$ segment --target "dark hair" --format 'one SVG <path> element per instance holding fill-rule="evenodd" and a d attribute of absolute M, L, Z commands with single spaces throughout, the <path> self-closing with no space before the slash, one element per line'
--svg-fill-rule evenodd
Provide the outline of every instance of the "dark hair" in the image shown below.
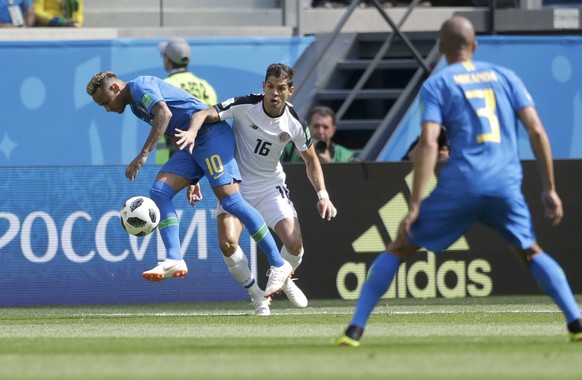
<path fill-rule="evenodd" d="M 444 127 L 441 126 L 441 129 L 438 138 L 438 144 L 439 150 L 443 149 L 443 147 L 450 147 L 450 143 L 446 135 L 446 131 Z"/>
<path fill-rule="evenodd" d="M 446 134 L 446 129 L 442 126 L 441 125 L 440 130 L 440 131 L 437 142 L 438 142 L 438 150 L 440 151 L 445 148 L 450 149 L 450 142 Z M 402 160 L 410 160 L 410 153 L 416 146 L 420 140 L 420 136 L 419 136 L 412 142 L 407 151 L 403 157 Z"/>
<path fill-rule="evenodd" d="M 333 125 L 336 125 L 336 117 L 335 113 L 330 107 L 324 106 L 315 106 L 315 107 L 311 109 L 309 116 L 309 121 L 310 123 L 312 118 L 314 115 L 327 116 L 331 116 Z"/>
<path fill-rule="evenodd" d="M 168 60 L 170 64 L 172 69 L 181 69 L 186 68 L 188 67 L 188 63 L 176 63 L 168 59 Z"/>
<path fill-rule="evenodd" d="M 275 77 L 281 79 L 287 79 L 289 88 L 293 86 L 293 82 L 294 70 L 290 67 L 284 64 L 280 63 L 275 63 L 268 66 L 265 77 L 265 83 L 270 76 Z"/>

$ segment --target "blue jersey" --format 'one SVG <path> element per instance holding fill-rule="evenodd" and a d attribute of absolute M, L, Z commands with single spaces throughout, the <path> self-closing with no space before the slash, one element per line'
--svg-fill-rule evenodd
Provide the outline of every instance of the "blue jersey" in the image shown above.
<path fill-rule="evenodd" d="M 518 110 L 528 106 L 534 106 L 533 100 L 520 79 L 510 70 L 490 63 L 466 61 L 449 65 L 426 81 L 420 92 L 420 99 L 423 110 L 422 121 L 436 122 L 444 126 L 450 142 L 450 156 L 440 174 L 439 185 L 442 190 L 462 191 L 486 195 L 497 195 L 520 190 L 522 178 L 522 170 L 517 148 Z"/>
<path fill-rule="evenodd" d="M 203 125 L 197 134 L 194 151 L 191 155 L 188 150 L 178 150 L 160 170 L 182 176 L 197 183 L 202 177 L 206 176 L 212 188 L 236 181 L 240 181 L 241 177 L 238 167 L 234 158 L 235 140 L 232 129 L 226 121 Z M 139 118 L 151 125 L 154 117 L 151 113 L 152 108 L 160 101 L 165 101 L 172 114 L 170 121 L 165 132 L 166 135 L 173 136 L 176 129 L 188 130 L 191 118 L 193 114 L 208 107 L 206 105 L 185 91 L 156 77 L 150 76 L 141 76 L 127 83 L 135 103 L 130 105 L 132 112 Z"/>
<path fill-rule="evenodd" d="M 166 135 L 173 136 L 176 128 L 187 131 L 192 115 L 196 112 L 206 108 L 207 106 L 184 90 L 166 82 L 159 78 L 151 76 L 141 76 L 128 82 L 130 91 L 135 103 L 130 105 L 132 112 L 139 118 L 151 125 L 154 117 L 151 113 L 152 108 L 160 101 L 165 101 L 172 114 L 172 116 L 165 132 Z"/>

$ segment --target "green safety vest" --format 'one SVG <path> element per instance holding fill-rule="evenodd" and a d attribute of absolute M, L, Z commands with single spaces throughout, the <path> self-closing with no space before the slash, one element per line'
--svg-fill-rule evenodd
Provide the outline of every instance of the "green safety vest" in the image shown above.
<path fill-rule="evenodd" d="M 216 91 L 207 81 L 197 77 L 190 72 L 186 71 L 173 73 L 163 80 L 185 90 L 208 106 L 212 106 L 218 103 Z M 173 142 L 172 139 L 164 135 L 162 135 L 156 147 L 156 164 L 162 165 L 168 161 L 174 150 Z"/>

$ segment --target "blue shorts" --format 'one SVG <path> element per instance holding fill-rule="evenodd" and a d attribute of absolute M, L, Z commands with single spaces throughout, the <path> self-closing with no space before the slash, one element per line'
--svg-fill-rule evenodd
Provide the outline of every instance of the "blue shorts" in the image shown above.
<path fill-rule="evenodd" d="M 181 176 L 186 178 L 192 180 L 192 183 L 198 183 L 205 175 L 209 182 L 212 189 L 213 188 L 226 184 L 241 180 L 240 172 L 234 156 L 235 152 L 235 138 L 231 127 L 225 122 L 220 123 L 204 125 L 201 129 L 196 139 L 195 147 L 191 155 L 188 150 L 177 150 L 172 156 L 167 163 L 162 166 L 159 172 L 167 172 Z"/>
<path fill-rule="evenodd" d="M 530 211 L 523 195 L 519 190 L 499 196 L 473 195 L 462 194 L 440 191 L 438 187 L 425 199 L 421 203 L 418 220 L 411 228 L 412 237 L 408 237 L 409 241 L 416 246 L 423 247 L 433 252 L 437 253 L 445 249 L 466 233 L 475 222 L 480 222 L 500 234 L 510 245 L 523 249 L 530 248 L 536 240 L 533 228 Z"/>

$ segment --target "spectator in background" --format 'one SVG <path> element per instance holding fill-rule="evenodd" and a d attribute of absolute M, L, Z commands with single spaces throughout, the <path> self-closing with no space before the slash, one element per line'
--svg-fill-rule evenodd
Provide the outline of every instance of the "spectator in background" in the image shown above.
<path fill-rule="evenodd" d="M 34 10 L 36 21 L 36 26 L 47 27 L 81 27 L 83 23 L 83 0 L 34 0 Z"/>
<path fill-rule="evenodd" d="M 32 0 L 0 0 L 0 27 L 29 27 L 34 25 L 35 16 L 34 15 L 34 10 Z"/>
<path fill-rule="evenodd" d="M 449 157 L 450 147 L 450 143 L 446 135 L 444 127 L 441 126 L 441 128 L 438 139 L 438 153 L 437 160 L 442 161 L 447 160 Z M 410 161 L 414 160 L 414 157 L 416 153 L 416 148 L 419 141 L 421 137 L 417 137 L 410 146 L 408 150 L 402 159 L 404 161 Z"/>
<path fill-rule="evenodd" d="M 335 143 L 332 140 L 336 132 L 336 120 L 334 111 L 330 108 L 325 106 L 316 106 L 310 111 L 309 126 L 310 132 L 315 151 L 318 156 L 321 163 L 343 163 L 353 161 L 355 156 L 354 152 L 345 147 Z M 289 143 L 285 148 L 281 157 L 281 161 L 285 162 L 300 162 L 301 158 L 293 144 Z"/>
<path fill-rule="evenodd" d="M 164 80 L 188 92 L 209 107 L 218 103 L 216 90 L 207 81 L 196 76 L 187 70 L 191 57 L 191 50 L 188 43 L 184 38 L 176 37 L 167 42 L 161 42 L 158 47 L 163 59 L 164 69 L 169 75 Z M 166 136 L 162 136 L 156 148 L 156 164 L 164 164 L 176 150 L 174 140 Z"/>
<path fill-rule="evenodd" d="M 188 67 L 191 57 L 191 51 L 188 43 L 184 38 L 174 37 L 170 41 L 160 43 L 158 47 L 163 58 L 164 64 L 164 68 L 170 75 L 163 80 L 172 84 L 185 90 L 208 106 L 212 106 L 218 103 L 217 94 L 213 87 L 205 80 L 198 77 L 188 71 Z"/>

